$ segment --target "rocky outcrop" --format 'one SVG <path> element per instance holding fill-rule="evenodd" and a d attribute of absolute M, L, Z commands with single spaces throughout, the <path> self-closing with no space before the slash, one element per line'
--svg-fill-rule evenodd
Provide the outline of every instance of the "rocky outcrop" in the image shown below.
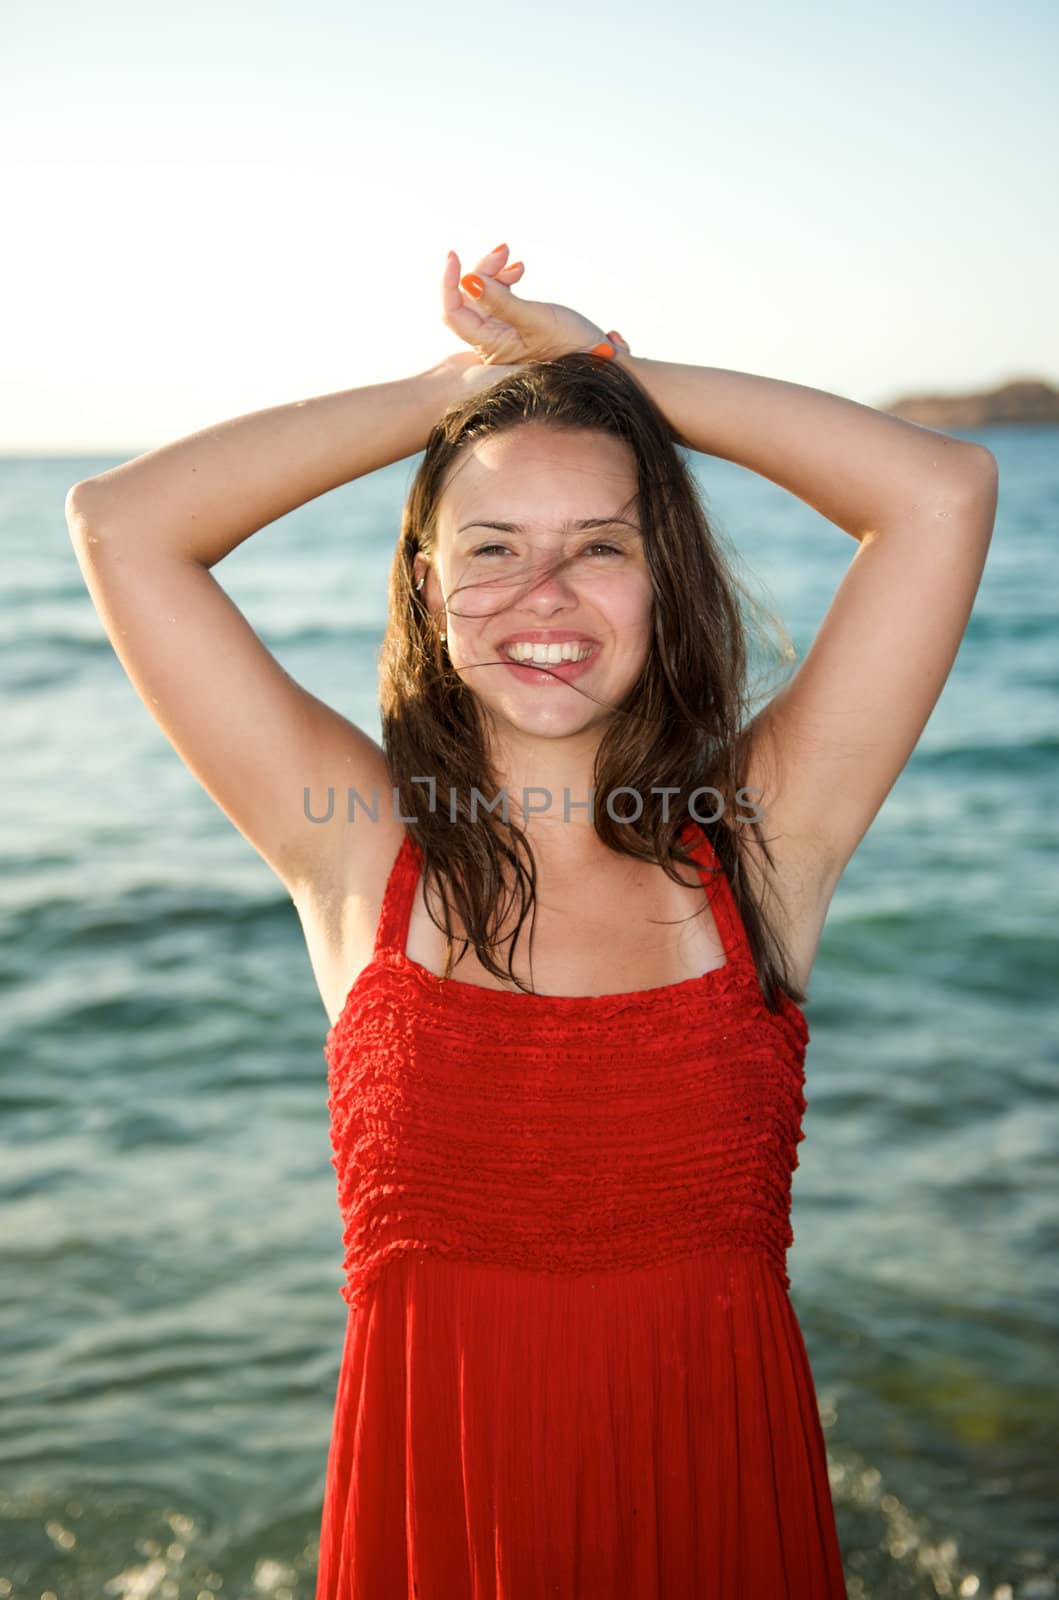
<path fill-rule="evenodd" d="M 931 427 L 975 428 L 989 425 L 1014 423 L 1059 424 L 1059 390 L 1040 379 L 1024 378 L 1011 381 L 992 391 L 957 395 L 923 395 L 903 397 L 879 408 L 905 420 Z"/>

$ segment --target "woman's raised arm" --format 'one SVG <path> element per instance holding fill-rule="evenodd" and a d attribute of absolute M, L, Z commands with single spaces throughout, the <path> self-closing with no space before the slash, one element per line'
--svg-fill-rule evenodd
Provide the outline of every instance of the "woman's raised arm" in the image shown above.
<path fill-rule="evenodd" d="M 72 486 L 66 501 L 67 522 L 92 529 L 96 537 L 133 539 L 141 556 L 149 551 L 176 555 L 212 567 L 254 532 L 328 491 L 424 449 L 429 431 L 479 368 L 482 383 L 495 383 L 498 374 L 481 367 L 473 355 L 462 353 L 416 375 L 281 405 L 223 421 Z"/>
<path fill-rule="evenodd" d="M 791 383 L 733 371 L 642 359 L 619 352 L 615 358 L 635 376 L 690 448 L 735 462 L 788 489 L 858 541 L 858 547 L 801 667 L 755 718 L 749 786 L 762 791 L 767 835 L 815 885 L 825 902 L 917 744 L 953 664 L 973 606 L 992 535 L 997 501 L 998 465 L 988 449 L 896 418 L 836 395 Z"/>
<path fill-rule="evenodd" d="M 298 684 L 278 663 L 209 569 L 257 529 L 334 487 L 418 451 L 453 398 L 497 381 L 498 373 L 463 351 L 430 370 L 398 381 L 354 389 L 243 416 L 169 444 L 75 486 L 66 497 L 67 524 L 81 572 L 104 629 L 136 692 L 190 771 L 284 883 L 299 907 L 323 899 L 336 905 L 358 886 L 372 861 L 371 829 L 344 827 L 346 788 L 387 800 L 390 786 L 384 753 L 374 739 Z M 334 821 L 313 822 L 309 813 L 323 814 L 329 787 L 335 791 Z"/>

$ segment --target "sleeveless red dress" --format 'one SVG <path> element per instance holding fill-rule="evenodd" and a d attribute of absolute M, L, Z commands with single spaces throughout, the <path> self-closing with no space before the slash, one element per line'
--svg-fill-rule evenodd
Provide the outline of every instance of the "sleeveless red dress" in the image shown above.
<path fill-rule="evenodd" d="M 326 1474 L 316 1600 L 847 1600 L 811 1366 L 788 1291 L 791 1182 L 802 1132 L 807 1021 L 791 1000 L 775 1015 L 766 1008 L 734 897 L 704 832 L 691 823 L 685 830 L 727 955 L 724 967 L 662 988 L 589 997 L 531 995 L 438 978 L 403 953 L 422 856 L 407 834 L 390 872 L 373 953 L 326 1038 L 331 1134 L 345 1249 L 342 1296 L 349 1306 Z"/>

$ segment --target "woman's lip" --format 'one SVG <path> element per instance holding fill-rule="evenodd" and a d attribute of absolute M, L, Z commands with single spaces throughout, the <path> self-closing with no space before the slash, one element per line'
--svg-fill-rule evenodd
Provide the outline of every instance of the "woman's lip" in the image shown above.
<path fill-rule="evenodd" d="M 523 633 L 512 635 L 499 642 L 497 648 L 505 652 L 512 644 L 525 643 L 549 645 L 580 644 L 587 645 L 594 649 L 598 646 L 599 641 L 592 636 L 578 634 L 573 632 L 550 634 L 530 630 Z"/>
<path fill-rule="evenodd" d="M 572 659 L 566 661 L 542 663 L 522 663 L 514 661 L 503 651 L 503 658 L 505 666 L 524 682 L 542 684 L 557 681 L 571 681 L 590 667 L 598 653 L 598 647 L 593 643 L 587 656 L 580 660 Z"/>

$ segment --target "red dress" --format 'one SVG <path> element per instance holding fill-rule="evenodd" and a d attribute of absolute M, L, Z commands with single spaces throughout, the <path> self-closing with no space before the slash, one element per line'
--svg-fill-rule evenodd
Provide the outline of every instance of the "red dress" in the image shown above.
<path fill-rule="evenodd" d="M 685 829 L 728 957 L 723 968 L 661 988 L 592 997 L 538 996 L 438 978 L 403 953 L 421 854 L 407 834 L 390 873 L 373 953 L 325 1040 L 332 1141 L 345 1248 L 343 1296 L 349 1307 L 326 1475 L 316 1600 L 847 1600 L 811 1366 L 788 1291 L 791 1181 L 802 1131 L 807 1023 L 798 1005 L 767 1011 L 732 891 L 702 829 Z"/>

